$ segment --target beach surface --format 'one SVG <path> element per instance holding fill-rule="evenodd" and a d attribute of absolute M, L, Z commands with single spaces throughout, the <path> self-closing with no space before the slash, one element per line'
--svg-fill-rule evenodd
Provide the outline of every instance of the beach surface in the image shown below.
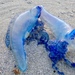
<path fill-rule="evenodd" d="M 26 11 L 32 8 L 37 5 L 43 5 L 46 10 L 50 13 L 58 17 L 63 20 L 74 28 L 75 28 L 75 0 L 0 0 L 0 75 L 16 75 L 12 72 L 13 70 L 15 65 L 17 64 L 13 54 L 12 51 L 7 48 L 5 44 L 5 35 L 7 31 L 8 27 L 9 24 L 11 20 L 14 16 L 18 14 Z M 37 42 L 35 41 L 32 42 L 28 45 L 26 45 L 27 61 L 27 71 L 24 73 L 19 74 L 22 75 L 59 75 L 55 72 L 54 71 L 51 66 L 52 66 L 52 63 L 48 56 L 48 54 L 45 49 L 43 45 L 41 45 L 37 46 Z M 69 66 L 63 61 L 59 61 L 59 63 L 57 64 L 61 72 L 62 70 L 65 74 L 66 75 L 75 75 L 75 68 L 73 68 Z M 74 49 L 70 49 L 67 53 L 66 57 L 73 62 L 75 62 L 75 51 Z M 47 29 L 48 27 L 45 29 L 48 31 Z"/>

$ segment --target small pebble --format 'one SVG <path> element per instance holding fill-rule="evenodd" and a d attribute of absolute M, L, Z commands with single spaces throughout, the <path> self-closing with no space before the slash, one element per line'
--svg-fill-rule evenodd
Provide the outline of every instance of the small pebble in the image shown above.
<path fill-rule="evenodd" d="M 53 72 L 55 73 L 57 71 L 54 70 Z"/>
<path fill-rule="evenodd" d="M 21 74 L 20 73 L 19 69 L 15 68 L 12 72 L 14 72 L 15 75 Z"/>

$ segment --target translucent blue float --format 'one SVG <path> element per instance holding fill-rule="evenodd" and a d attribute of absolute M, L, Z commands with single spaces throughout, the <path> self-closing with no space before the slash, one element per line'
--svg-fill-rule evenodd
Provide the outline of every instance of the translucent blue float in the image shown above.
<path fill-rule="evenodd" d="M 8 48 L 12 48 L 11 49 L 16 59 L 18 67 L 22 72 L 25 72 L 27 67 L 26 50 L 25 52 L 24 47 L 24 43 L 26 40 L 26 39 L 29 35 L 32 30 L 36 25 L 35 23 L 36 23 L 41 14 L 41 6 L 37 6 L 35 7 L 30 10 L 25 12 L 20 15 L 15 19 L 14 24 L 12 20 L 12 24 L 9 25 L 8 30 L 6 34 L 5 43 Z"/>

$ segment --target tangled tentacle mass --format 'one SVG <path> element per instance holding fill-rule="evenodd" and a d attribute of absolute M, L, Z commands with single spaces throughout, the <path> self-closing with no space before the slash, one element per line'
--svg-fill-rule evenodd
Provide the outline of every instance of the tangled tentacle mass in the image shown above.
<path fill-rule="evenodd" d="M 75 63 L 72 62 L 67 59 L 66 56 L 65 56 L 68 50 L 68 47 L 69 43 L 65 41 L 62 41 L 58 40 L 60 41 L 56 40 L 51 40 L 49 37 L 49 35 L 44 28 L 44 23 L 43 22 L 38 20 L 36 23 L 36 25 L 34 29 L 32 31 L 27 39 L 27 43 L 31 42 L 33 40 L 37 40 L 37 44 L 39 45 L 43 44 L 45 48 L 49 55 L 47 56 L 51 59 L 52 63 L 52 68 L 60 75 L 65 75 L 63 71 L 62 73 L 56 65 L 59 61 L 63 59 L 66 63 L 67 64 L 72 67 L 75 67 Z"/>

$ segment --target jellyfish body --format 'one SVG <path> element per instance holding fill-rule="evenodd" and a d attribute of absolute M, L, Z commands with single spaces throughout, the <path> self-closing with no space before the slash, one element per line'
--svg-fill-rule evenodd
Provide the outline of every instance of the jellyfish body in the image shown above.
<path fill-rule="evenodd" d="M 24 48 L 24 44 L 23 44 L 26 39 L 29 35 L 31 31 L 35 26 L 37 24 L 35 24 L 39 17 L 40 17 L 41 13 L 41 6 L 37 6 L 28 11 L 23 13 L 17 17 L 18 18 L 14 21 L 13 25 L 9 26 L 6 36 L 5 42 L 7 47 L 9 47 L 9 45 L 12 50 L 16 59 L 18 66 L 18 67 L 22 72 L 26 72 L 25 71 L 27 67 L 26 50 L 25 52 Z"/>

